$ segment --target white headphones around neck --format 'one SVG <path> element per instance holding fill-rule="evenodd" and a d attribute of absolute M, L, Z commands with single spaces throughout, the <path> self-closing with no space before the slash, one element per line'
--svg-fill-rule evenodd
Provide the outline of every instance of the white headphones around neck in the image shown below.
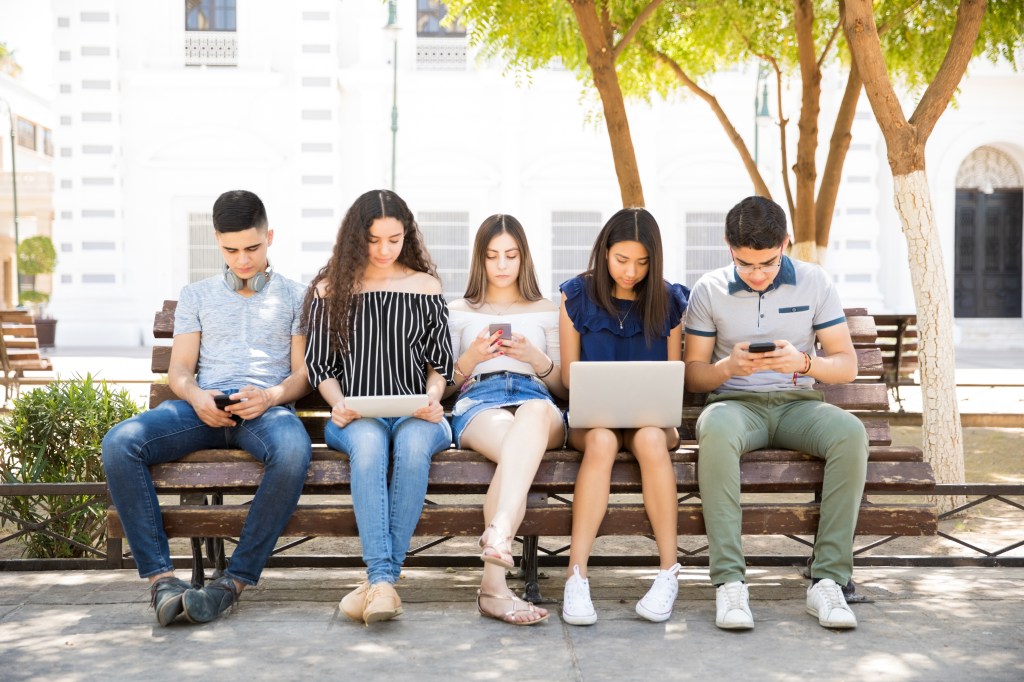
<path fill-rule="evenodd" d="M 265 288 L 272 274 L 273 267 L 268 263 L 267 270 L 254 274 L 250 279 L 240 279 L 229 267 L 224 274 L 224 279 L 227 285 L 234 291 L 238 291 L 248 286 L 254 293 L 258 293 Z"/>

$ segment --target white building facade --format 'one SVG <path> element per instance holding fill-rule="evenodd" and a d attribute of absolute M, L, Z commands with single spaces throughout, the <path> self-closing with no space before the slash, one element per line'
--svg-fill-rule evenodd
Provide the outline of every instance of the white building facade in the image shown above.
<path fill-rule="evenodd" d="M 487 215 L 513 213 L 526 227 L 544 290 L 556 297 L 558 283 L 582 270 L 596 231 L 622 205 L 599 107 L 570 73 L 555 68 L 534 73 L 525 84 L 476 58 L 463 37 L 436 27 L 436 1 L 398 0 L 398 31 L 386 27 L 388 8 L 382 3 L 299 0 L 289 3 L 253 3 L 230 0 L 52 0 L 54 52 L 55 238 L 60 260 L 50 312 L 59 319 L 57 345 L 135 345 L 149 343 L 153 312 L 185 284 L 220 270 L 209 215 L 214 198 L 227 189 L 248 188 L 263 197 L 276 235 L 270 256 L 276 271 L 306 282 L 325 263 L 344 211 L 361 192 L 390 185 L 392 174 L 392 97 L 397 92 L 395 188 L 415 212 L 451 296 L 462 292 L 474 230 Z M 951 291 L 995 289 L 1011 299 L 994 314 L 981 295 L 958 299 L 957 342 L 985 345 L 989 330 L 998 329 L 1002 347 L 1024 344 L 1021 310 L 1021 179 L 1024 166 L 1024 79 L 1004 69 L 976 63 L 958 98 L 959 107 L 945 113 L 928 144 L 928 170 Z M 708 107 L 694 98 L 630 105 L 630 123 L 648 206 L 662 227 L 669 278 L 691 284 L 702 271 L 728 262 L 721 235 L 726 211 L 753 189 L 738 158 Z M 837 281 L 845 304 L 880 312 L 913 312 L 914 305 L 903 239 L 894 209 L 884 142 L 862 96 L 836 210 L 826 267 Z M 754 120 L 757 65 L 716 75 L 710 86 L 751 146 L 759 124 L 758 158 L 776 200 L 784 205 L 776 126 Z M 823 82 L 821 164 L 844 79 L 831 75 Z M 996 264 L 980 260 L 968 267 L 971 234 L 1002 259 Z M 784 93 L 791 119 L 796 120 L 799 93 Z M 978 273 L 997 264 L 1000 275 Z"/>

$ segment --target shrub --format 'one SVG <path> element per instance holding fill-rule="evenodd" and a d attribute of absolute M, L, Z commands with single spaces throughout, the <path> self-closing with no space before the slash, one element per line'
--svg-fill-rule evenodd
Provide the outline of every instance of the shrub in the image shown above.
<path fill-rule="evenodd" d="M 126 389 L 112 390 L 105 381 L 95 382 L 90 374 L 68 380 L 59 379 L 44 387 L 22 393 L 16 400 L 8 417 L 0 421 L 0 472 L 5 483 L 95 482 L 104 480 L 101 458 L 101 440 L 112 426 L 138 413 L 140 409 Z M 51 518 L 45 529 L 90 547 L 100 547 L 105 540 L 104 501 L 89 503 L 89 496 L 41 496 L 0 497 L 0 506 L 6 514 L 19 517 L 24 523 L 39 524 Z M 63 558 L 84 556 L 86 551 L 67 542 L 40 532 L 31 532 L 17 538 L 26 546 L 25 554 L 32 558 L 44 557 Z"/>

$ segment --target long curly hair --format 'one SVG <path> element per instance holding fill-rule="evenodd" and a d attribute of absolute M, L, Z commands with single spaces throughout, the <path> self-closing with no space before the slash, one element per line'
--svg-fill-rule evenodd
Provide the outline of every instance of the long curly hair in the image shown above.
<path fill-rule="evenodd" d="M 303 326 L 308 326 L 311 304 L 321 281 L 326 283 L 325 304 L 329 322 L 329 339 L 332 350 L 346 352 L 351 338 L 351 324 L 358 312 L 359 300 L 357 296 L 362 292 L 362 278 L 369 260 L 369 231 L 374 221 L 380 218 L 396 218 L 403 226 L 403 246 L 396 263 L 412 270 L 429 274 L 437 279 L 436 268 L 424 244 L 424 240 L 412 213 L 403 199 L 390 190 L 371 190 L 359 196 L 345 214 L 340 226 L 330 259 L 312 280 L 306 292 L 303 308 Z"/>

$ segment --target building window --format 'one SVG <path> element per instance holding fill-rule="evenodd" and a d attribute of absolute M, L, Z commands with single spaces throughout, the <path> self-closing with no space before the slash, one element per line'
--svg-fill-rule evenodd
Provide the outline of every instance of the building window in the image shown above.
<path fill-rule="evenodd" d="M 37 147 L 36 132 L 37 126 L 32 122 L 24 118 L 18 117 L 17 122 L 17 141 L 18 145 L 36 151 Z"/>
<path fill-rule="evenodd" d="M 186 66 L 238 66 L 238 47 L 236 31 L 236 0 L 185 0 L 185 20 L 186 26 L 184 52 Z"/>
<path fill-rule="evenodd" d="M 42 128 L 43 136 L 43 150 L 44 154 L 51 157 L 54 156 L 53 134 L 51 129 L 46 128 Z"/>
<path fill-rule="evenodd" d="M 429 211 L 420 213 L 417 217 L 417 222 L 424 237 L 428 250 L 435 261 L 441 278 L 444 295 L 449 301 L 464 297 L 469 271 L 470 245 L 469 232 L 469 213 L 461 211 Z"/>
<path fill-rule="evenodd" d="M 205 213 L 189 213 L 188 222 L 190 239 L 189 246 L 189 283 L 193 283 L 221 273 L 225 267 L 217 245 L 211 212 Z"/>
<path fill-rule="evenodd" d="M 116 284 L 116 278 L 114 274 L 83 274 L 80 281 L 84 284 Z"/>
<path fill-rule="evenodd" d="M 602 226 L 600 212 L 580 211 L 553 211 L 552 216 L 552 268 L 551 291 L 553 299 L 559 297 L 559 284 L 581 273 L 587 269 L 589 257 L 594 242 Z"/>
<path fill-rule="evenodd" d="M 305 142 L 301 144 L 301 151 L 305 153 L 329 153 L 333 151 L 333 144 L 329 142 Z"/>
<path fill-rule="evenodd" d="M 441 24 L 448 13 L 447 7 L 439 0 L 417 0 L 417 41 L 416 62 L 417 68 L 425 70 L 465 70 L 467 65 L 466 34 L 465 26 L 457 21 L 446 27 Z"/>
<path fill-rule="evenodd" d="M 185 0 L 185 17 L 186 31 L 236 31 L 236 0 Z"/>
<path fill-rule="evenodd" d="M 724 243 L 723 239 L 726 214 L 721 212 L 686 212 L 685 217 L 685 243 L 682 247 L 681 261 L 685 263 L 682 283 L 691 288 L 704 273 L 728 264 L 730 260 L 728 248 Z"/>
<path fill-rule="evenodd" d="M 457 20 L 447 27 L 442 25 L 442 21 L 448 13 L 447 7 L 439 0 L 417 0 L 417 36 L 422 37 L 466 37 L 466 27 Z"/>

